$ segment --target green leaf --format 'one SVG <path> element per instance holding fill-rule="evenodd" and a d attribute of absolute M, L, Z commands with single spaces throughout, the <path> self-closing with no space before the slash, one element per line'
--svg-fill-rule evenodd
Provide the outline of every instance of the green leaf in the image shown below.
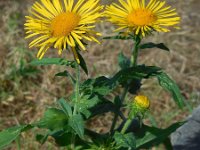
<path fill-rule="evenodd" d="M 70 146 L 73 142 L 77 144 L 74 146 L 78 147 L 78 145 L 84 146 L 86 144 L 83 140 L 78 137 L 75 137 L 74 139 L 74 134 L 70 132 L 61 130 L 50 134 L 50 136 L 52 136 L 55 140 L 56 144 L 58 144 L 60 146 Z"/>
<path fill-rule="evenodd" d="M 60 77 L 58 76 L 63 77 L 70 77 L 71 81 L 75 84 L 76 80 L 74 78 L 69 72 L 65 70 L 66 71 L 61 72 L 56 74 L 55 76 Z"/>
<path fill-rule="evenodd" d="M 140 49 L 153 48 L 158 48 L 163 50 L 170 51 L 169 48 L 167 48 L 164 44 L 164 43 L 155 44 L 155 43 L 150 42 L 148 43 L 147 43 L 140 45 Z"/>
<path fill-rule="evenodd" d="M 66 125 L 68 121 L 68 117 L 66 115 L 62 110 L 54 108 L 48 108 L 45 112 L 43 117 L 40 121 L 36 123 L 36 127 L 37 126 L 40 128 L 46 128 L 53 131 L 56 130 L 63 129 Z"/>
<path fill-rule="evenodd" d="M 44 135 L 40 134 L 37 134 L 36 137 L 36 141 L 37 141 L 41 144 L 43 144 L 47 141 L 49 134 Z"/>
<path fill-rule="evenodd" d="M 184 122 L 178 122 L 173 124 L 169 127 L 165 129 L 161 129 L 154 127 L 150 127 L 145 125 L 135 134 L 136 138 L 136 148 L 139 149 L 148 149 L 152 147 L 153 146 L 157 145 L 161 143 L 170 136 L 171 132 L 172 133 L 178 128 L 184 124 Z"/>
<path fill-rule="evenodd" d="M 101 95 L 106 95 L 113 91 L 117 86 L 117 85 L 126 83 L 131 79 L 140 79 L 153 77 L 160 73 L 162 69 L 154 66 L 148 66 L 140 65 L 142 66 L 138 66 L 124 69 L 115 74 L 113 77 L 109 78 L 102 76 L 95 79 L 89 79 L 82 83 L 80 89 L 80 91 L 84 93 L 91 94 L 95 93 Z"/>
<path fill-rule="evenodd" d="M 81 101 L 77 104 L 78 112 L 79 112 L 85 115 L 86 118 L 89 118 L 91 114 L 92 113 L 88 110 L 97 104 L 100 100 L 97 95 L 85 95 L 81 97 Z"/>
<path fill-rule="evenodd" d="M 170 92 L 174 100 L 180 108 L 183 108 L 184 104 L 184 101 L 183 96 L 182 96 L 178 86 L 177 85 L 166 73 L 162 72 L 162 73 L 157 75 L 158 80 L 160 85 L 165 89 Z"/>
<path fill-rule="evenodd" d="M 68 77 L 69 75 L 68 71 L 62 71 L 64 72 L 60 72 L 56 74 L 55 75 L 55 76 Z"/>
<path fill-rule="evenodd" d="M 141 79 L 146 78 L 146 79 L 157 75 L 160 74 L 161 70 L 161 68 L 153 66 L 148 66 L 143 65 L 139 66 L 133 67 L 125 69 L 124 69 L 118 72 L 115 76 L 119 82 L 126 82 L 131 79 Z"/>
<path fill-rule="evenodd" d="M 30 129 L 34 127 L 30 125 L 20 125 L 22 126 L 17 126 L 6 129 L 0 132 L 0 149 L 2 149 L 9 145 L 12 142 L 18 138 L 18 137 L 21 133 L 22 132 Z"/>
<path fill-rule="evenodd" d="M 84 72 L 88 75 L 88 71 L 86 63 L 84 59 L 81 54 L 77 51 L 78 56 L 80 61 L 80 65 Z"/>
<path fill-rule="evenodd" d="M 66 100 L 63 98 L 61 98 L 58 102 L 60 106 L 64 113 L 68 116 L 72 116 L 72 110 L 70 104 L 68 104 Z"/>
<path fill-rule="evenodd" d="M 130 66 L 130 60 L 125 56 L 124 55 L 122 51 L 118 56 L 118 62 L 119 66 L 123 69 L 129 68 Z"/>
<path fill-rule="evenodd" d="M 134 136 L 133 133 L 122 134 L 118 132 L 115 132 L 114 138 L 118 146 L 122 147 L 135 149 L 136 147 L 136 141 Z"/>
<path fill-rule="evenodd" d="M 95 79 L 89 79 L 82 83 L 80 89 L 80 91 L 85 94 L 90 95 L 94 93 L 102 95 L 106 95 L 112 91 L 116 86 L 116 82 L 113 80 L 103 76 L 102 76 L 100 77 L 99 77 Z"/>
<path fill-rule="evenodd" d="M 108 101 L 103 101 L 105 102 L 102 102 L 90 109 L 91 114 L 90 118 L 94 117 L 94 116 L 103 114 L 109 112 L 116 112 L 117 108 L 112 102 Z"/>
<path fill-rule="evenodd" d="M 75 62 L 73 61 L 69 61 L 62 58 L 42 58 L 41 60 L 37 59 L 34 60 L 29 64 L 34 65 L 62 65 L 71 66 L 73 69 L 75 66 Z"/>
<path fill-rule="evenodd" d="M 84 137 L 84 122 L 82 116 L 79 114 L 75 115 L 74 115 L 69 118 L 69 123 L 68 123 L 71 128 L 72 126 L 72 128 L 79 136 L 79 137 L 83 139 Z"/>

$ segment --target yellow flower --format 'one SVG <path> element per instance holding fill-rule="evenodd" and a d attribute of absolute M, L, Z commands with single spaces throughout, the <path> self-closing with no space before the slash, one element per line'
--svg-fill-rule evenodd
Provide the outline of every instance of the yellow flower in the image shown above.
<path fill-rule="evenodd" d="M 25 31 L 26 29 L 27 38 L 36 37 L 29 45 L 29 47 L 40 47 L 38 52 L 37 57 L 41 59 L 49 48 L 52 46 L 58 50 L 58 54 L 62 53 L 63 49 L 71 48 L 77 61 L 79 61 L 75 47 L 78 45 L 82 50 L 86 50 L 86 49 L 83 43 L 83 40 L 99 42 L 95 37 L 101 35 L 101 34 L 93 30 L 95 27 L 95 23 L 99 21 L 99 18 L 103 15 L 99 12 L 104 7 L 99 5 L 99 0 L 78 0 L 76 4 L 74 0 L 41 0 L 41 2 L 36 2 L 34 3 L 30 12 L 31 16 L 26 16 Z"/>
<path fill-rule="evenodd" d="M 148 4 L 146 4 L 146 0 L 118 0 L 121 5 L 114 3 L 109 6 L 106 7 L 105 15 L 109 18 L 109 21 L 119 26 L 119 28 L 115 30 L 117 31 L 126 29 L 125 33 L 126 32 L 134 32 L 136 35 L 141 34 L 144 36 L 149 33 L 153 31 L 163 32 L 167 32 L 170 31 L 167 27 L 171 26 L 177 28 L 177 26 L 176 26 L 180 21 L 180 16 L 179 18 L 175 9 L 171 9 L 171 6 L 165 6 L 165 1 L 154 0 L 150 0 Z"/>
<path fill-rule="evenodd" d="M 134 103 L 138 108 L 147 109 L 148 109 L 150 105 L 150 101 L 149 100 L 146 96 L 140 95 L 136 96 L 134 99 Z"/>

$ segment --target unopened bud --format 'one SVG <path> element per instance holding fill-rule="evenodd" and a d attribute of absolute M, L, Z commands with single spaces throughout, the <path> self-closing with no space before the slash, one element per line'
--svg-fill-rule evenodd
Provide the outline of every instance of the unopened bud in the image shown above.
<path fill-rule="evenodd" d="M 131 108 L 131 112 L 129 117 L 133 118 L 137 116 L 138 115 L 142 117 L 144 116 L 145 112 L 149 109 L 150 105 L 150 103 L 149 99 L 145 96 L 141 95 L 139 95 L 135 97 L 132 104 Z"/>

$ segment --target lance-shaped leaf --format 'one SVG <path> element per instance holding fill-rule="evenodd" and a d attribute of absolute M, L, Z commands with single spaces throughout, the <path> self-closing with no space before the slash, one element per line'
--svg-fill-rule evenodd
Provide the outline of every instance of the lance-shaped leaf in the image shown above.
<path fill-rule="evenodd" d="M 170 136 L 171 132 L 172 133 L 178 128 L 185 123 L 183 122 L 178 122 L 173 124 L 167 128 L 165 129 L 160 129 L 155 127 L 151 127 L 144 125 L 140 130 L 136 132 L 135 137 L 136 135 L 136 148 L 139 149 L 148 149 L 152 147 L 153 146 L 157 145 L 161 143 Z"/>
<path fill-rule="evenodd" d="M 72 109 L 70 104 L 63 98 L 61 98 L 58 102 L 58 103 L 65 114 L 70 117 L 71 115 L 72 117 Z"/>
<path fill-rule="evenodd" d="M 81 54 L 77 51 L 78 56 L 80 61 L 80 65 L 84 72 L 88 75 L 88 71 L 86 63 L 84 59 Z"/>
<path fill-rule="evenodd" d="M 84 137 L 84 121 L 81 115 L 79 114 L 75 115 L 74 115 L 69 118 L 69 123 L 68 123 L 71 128 L 79 135 L 79 137 L 83 139 Z"/>
<path fill-rule="evenodd" d="M 69 61 L 65 59 L 61 58 L 41 58 L 43 59 L 38 60 L 40 59 L 36 59 L 29 63 L 32 65 L 63 65 L 70 66 L 74 68 L 75 66 L 75 62 L 73 61 Z"/>
<path fill-rule="evenodd" d="M 163 50 L 170 51 L 169 48 L 164 45 L 164 43 L 155 44 L 155 43 L 150 42 L 148 43 L 147 43 L 140 45 L 139 49 L 140 47 L 140 49 L 153 48 L 158 48 Z"/>
<path fill-rule="evenodd" d="M 182 96 L 178 86 L 177 85 L 166 73 L 162 72 L 162 73 L 157 75 L 158 80 L 160 85 L 165 89 L 170 92 L 174 100 L 181 109 L 184 105 L 184 101 L 183 96 Z"/>
<path fill-rule="evenodd" d="M 31 125 L 19 125 L 21 126 L 17 126 L 6 129 L 0 132 L 0 149 L 2 149 L 9 145 L 12 142 L 18 138 L 21 133 L 22 132 L 30 129 L 34 127 Z"/>

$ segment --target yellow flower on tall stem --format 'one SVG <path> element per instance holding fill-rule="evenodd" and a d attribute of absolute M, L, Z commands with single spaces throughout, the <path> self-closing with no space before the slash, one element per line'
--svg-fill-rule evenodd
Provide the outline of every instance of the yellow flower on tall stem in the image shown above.
<path fill-rule="evenodd" d="M 106 7 L 105 15 L 109 18 L 109 21 L 119 26 L 119 28 L 115 31 L 125 30 L 125 32 L 132 32 L 137 35 L 141 34 L 144 36 L 149 33 L 153 31 L 163 32 L 167 32 L 171 30 L 167 27 L 171 26 L 176 28 L 180 21 L 180 16 L 179 18 L 175 9 L 171 9 L 171 6 L 165 6 L 166 2 L 164 1 L 154 0 L 150 0 L 146 5 L 146 0 L 119 0 L 120 4 L 114 3 L 113 3 L 109 6 Z"/>
<path fill-rule="evenodd" d="M 99 21 L 99 19 L 102 15 L 100 11 L 102 10 L 103 6 L 99 5 L 99 0 L 77 0 L 75 4 L 75 0 L 42 0 L 39 2 L 35 2 L 32 7 L 30 11 L 31 16 L 26 16 L 25 30 L 27 35 L 26 38 L 30 38 L 34 37 L 35 38 L 29 45 L 29 47 L 38 47 L 39 49 L 37 57 L 41 59 L 49 48 L 52 46 L 58 50 L 58 54 L 61 54 L 63 50 L 68 47 L 72 47 L 71 48 L 77 61 L 79 61 L 75 47 L 78 46 L 83 50 L 86 50 L 85 46 L 83 43 L 84 40 L 99 42 L 96 38 L 96 36 L 102 35 L 95 31 L 95 23 Z"/>

